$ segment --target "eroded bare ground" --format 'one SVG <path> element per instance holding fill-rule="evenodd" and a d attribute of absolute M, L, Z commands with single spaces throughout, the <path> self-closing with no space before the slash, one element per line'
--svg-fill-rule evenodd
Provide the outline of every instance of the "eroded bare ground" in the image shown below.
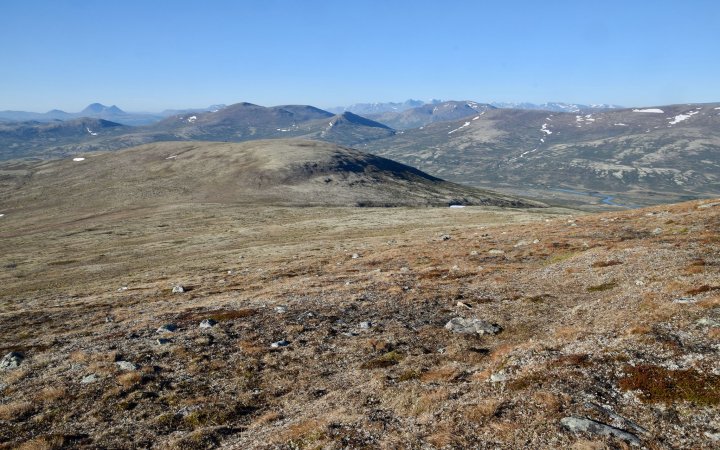
<path fill-rule="evenodd" d="M 640 210 L 570 217 L 566 211 L 514 212 L 474 209 L 253 209 L 208 205 L 132 211 L 84 217 L 3 217 L 2 227 L 0 345 L 3 354 L 14 350 L 25 355 L 18 368 L 1 371 L 0 438 L 6 447 L 169 448 L 524 448 L 623 448 L 631 445 L 627 439 L 569 430 L 561 421 L 567 417 L 589 418 L 633 435 L 647 448 L 717 448 L 720 434 L 720 206 L 706 201 Z M 503 326 L 501 334 L 480 336 L 451 333 L 443 327 L 453 317 L 477 318 Z M 157 333 L 158 326 L 176 324 L 175 332 Z M 199 328 L 204 318 L 218 322 L 213 328 Z M 170 292 L 177 283 L 187 288 L 183 294 Z M 280 340 L 289 345 L 272 348 Z"/>

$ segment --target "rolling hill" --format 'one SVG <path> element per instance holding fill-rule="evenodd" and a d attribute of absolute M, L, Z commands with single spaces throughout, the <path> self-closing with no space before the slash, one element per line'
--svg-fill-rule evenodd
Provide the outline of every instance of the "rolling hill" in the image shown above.
<path fill-rule="evenodd" d="M 83 118 L 45 123 L 32 121 L 28 122 L 0 122 L 0 160 L 31 157 L 46 157 L 54 153 L 54 149 L 68 147 L 76 151 L 82 151 L 93 148 L 110 137 L 116 137 L 128 132 L 130 128 L 117 123 L 101 119 Z"/>
<path fill-rule="evenodd" d="M 299 206 L 445 206 L 452 205 L 543 206 L 513 197 L 449 183 L 402 164 L 390 160 L 325 142 L 294 140 L 272 140 L 242 143 L 178 142 L 157 143 L 112 153 L 90 154 L 70 159 L 38 163 L 26 162 L 9 162 L 0 166 L 1 195 L 0 208 L 9 213 L 29 207 L 44 209 L 57 207 L 95 211 L 111 208 L 190 203 L 218 203 Z"/>

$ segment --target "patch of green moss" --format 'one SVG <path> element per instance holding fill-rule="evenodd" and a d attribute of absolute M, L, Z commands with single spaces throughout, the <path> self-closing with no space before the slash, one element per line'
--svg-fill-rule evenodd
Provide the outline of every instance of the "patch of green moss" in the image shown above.
<path fill-rule="evenodd" d="M 709 374 L 704 374 L 692 369 L 682 370 L 669 370 L 659 366 L 651 365 L 641 365 L 639 366 L 627 366 L 623 369 L 627 376 L 619 380 L 619 385 L 622 390 L 634 390 L 642 392 L 640 396 L 644 401 L 656 403 L 665 403 L 670 404 L 677 401 L 687 401 L 697 405 L 708 406 L 720 404 L 720 376 Z"/>
<path fill-rule="evenodd" d="M 366 362 L 361 365 L 361 368 L 366 369 L 371 369 L 384 368 L 392 366 L 398 364 L 402 360 L 403 356 L 395 351 L 390 351 L 377 358 Z"/>
<path fill-rule="evenodd" d="M 612 281 L 614 282 L 609 282 L 598 285 L 592 286 L 586 288 L 587 292 L 599 292 L 609 290 L 614 288 L 617 286 L 617 282 Z"/>

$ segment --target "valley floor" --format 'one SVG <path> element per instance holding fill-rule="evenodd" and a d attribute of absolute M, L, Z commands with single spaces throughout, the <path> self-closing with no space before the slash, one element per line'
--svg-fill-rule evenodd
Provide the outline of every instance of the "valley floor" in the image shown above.
<path fill-rule="evenodd" d="M 561 209 L 507 210 L 496 208 L 300 208 L 244 207 L 205 204 L 66 215 L 21 211 L 0 218 L 0 357 L 15 351 L 0 374 L 0 448 L 326 448 L 672 448 L 718 448 L 720 438 L 720 202 L 703 201 L 591 215 Z M 461 334 L 446 329 L 446 323 L 459 317 L 500 325 L 498 334 Z"/>

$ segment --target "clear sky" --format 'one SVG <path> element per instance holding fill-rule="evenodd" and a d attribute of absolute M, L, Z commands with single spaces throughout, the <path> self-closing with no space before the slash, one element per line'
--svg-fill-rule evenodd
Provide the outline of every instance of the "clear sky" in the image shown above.
<path fill-rule="evenodd" d="M 720 0 L 602 0 L 586 1 L 440 0 L 328 1 L 298 0 L 196 1 L 174 0 L 46 0 L 24 1 L 0 0 L 0 109 L 43 111 L 56 108 L 74 112 L 95 101 L 133 111 L 151 111 L 247 101 L 267 106 L 294 103 L 326 107 L 361 102 L 443 99 L 494 101 L 613 103 L 629 106 L 720 101 Z"/>

